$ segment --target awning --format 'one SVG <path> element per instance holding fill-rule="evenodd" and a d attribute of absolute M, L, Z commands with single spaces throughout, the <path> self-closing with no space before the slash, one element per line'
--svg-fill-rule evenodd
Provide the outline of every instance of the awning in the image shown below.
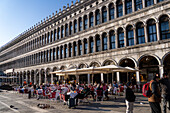
<path fill-rule="evenodd" d="M 61 70 L 53 72 L 51 72 L 51 74 L 62 75 L 76 75 L 87 74 L 91 74 L 106 73 L 104 74 L 115 72 L 134 72 L 139 71 L 133 68 L 128 67 L 124 67 L 113 65 L 106 65 L 108 66 L 97 67 L 93 67 L 78 69 L 77 68 L 73 69 L 65 70 Z"/>

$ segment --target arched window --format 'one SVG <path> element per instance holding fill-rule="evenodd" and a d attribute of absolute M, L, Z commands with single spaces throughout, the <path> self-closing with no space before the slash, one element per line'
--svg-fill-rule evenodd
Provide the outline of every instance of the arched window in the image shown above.
<path fill-rule="evenodd" d="M 77 31 L 77 20 L 74 20 L 74 33 L 78 32 Z"/>
<path fill-rule="evenodd" d="M 57 33 L 56 32 L 56 28 L 54 31 L 54 41 L 56 41 Z"/>
<path fill-rule="evenodd" d="M 88 52 L 88 46 L 87 39 L 85 39 L 84 42 L 84 54 L 87 54 Z"/>
<path fill-rule="evenodd" d="M 160 2 L 165 0 L 157 0 L 157 2 Z"/>
<path fill-rule="evenodd" d="M 48 43 L 50 43 L 50 33 L 48 31 Z"/>
<path fill-rule="evenodd" d="M 79 31 L 82 31 L 82 24 L 83 26 L 82 22 L 82 18 L 80 16 L 79 21 Z"/>
<path fill-rule="evenodd" d="M 74 56 L 78 55 L 77 54 L 77 47 L 76 42 L 73 43 L 74 51 Z"/>
<path fill-rule="evenodd" d="M 42 35 L 42 45 L 46 44 L 45 43 L 44 35 Z"/>
<path fill-rule="evenodd" d="M 154 0 L 146 0 L 145 3 L 146 8 L 147 7 L 153 5 L 154 4 Z"/>
<path fill-rule="evenodd" d="M 165 15 L 163 16 L 159 19 L 160 25 L 160 30 L 161 40 L 168 39 L 170 38 L 170 28 L 169 17 Z"/>
<path fill-rule="evenodd" d="M 51 41 L 52 43 L 54 38 L 53 35 L 53 31 L 51 31 Z"/>
<path fill-rule="evenodd" d="M 48 42 L 47 35 L 45 33 L 45 44 L 49 43 Z M 34 45 L 35 43 L 36 43 L 35 41 Z M 34 47 L 35 47 L 36 46 L 34 46 Z"/>
<path fill-rule="evenodd" d="M 53 48 L 53 60 L 55 60 L 56 56 L 56 50 L 57 49 Z"/>
<path fill-rule="evenodd" d="M 60 28 L 58 28 L 57 37 L 57 39 L 60 39 Z"/>
<path fill-rule="evenodd" d="M 118 31 L 118 46 L 119 48 L 124 47 L 124 33 L 123 28 L 119 28 Z"/>
<path fill-rule="evenodd" d="M 60 50 L 58 46 L 57 49 L 57 59 L 60 59 Z"/>
<path fill-rule="evenodd" d="M 123 4 L 122 0 L 119 0 L 116 2 L 117 6 L 117 17 L 119 17 L 123 16 Z"/>
<path fill-rule="evenodd" d="M 128 25 L 126 29 L 127 35 L 126 34 L 127 37 L 127 46 L 131 46 L 134 45 L 134 35 L 133 28 L 130 24 L 129 27 Z"/>
<path fill-rule="evenodd" d="M 44 56 L 42 51 L 41 54 L 41 62 L 44 62 Z M 33 60 L 32 59 L 32 61 L 33 61 Z"/>
<path fill-rule="evenodd" d="M 148 38 L 148 42 L 152 42 L 157 41 L 157 33 L 155 20 L 152 19 L 148 21 L 147 24 Z"/>
<path fill-rule="evenodd" d="M 105 32 L 102 36 L 103 47 L 103 51 L 107 50 L 107 34 Z"/>
<path fill-rule="evenodd" d="M 98 35 L 96 35 L 96 52 L 97 52 L 101 51 L 100 46 L 101 45 L 100 40 L 100 36 Z"/>
<path fill-rule="evenodd" d="M 139 22 L 136 26 L 137 39 L 137 43 L 140 44 L 145 43 L 145 37 L 144 28 L 144 24 L 141 22 Z"/>
<path fill-rule="evenodd" d="M 88 19 L 86 14 L 84 17 L 84 29 L 85 31 L 88 27 Z"/>
<path fill-rule="evenodd" d="M 73 45 L 69 44 L 69 57 L 72 57 L 72 46 Z"/>
<path fill-rule="evenodd" d="M 63 59 L 64 54 L 63 47 L 62 45 L 60 48 L 61 52 L 60 57 L 60 59 Z"/>
<path fill-rule="evenodd" d="M 51 57 L 53 57 L 53 53 L 51 48 L 50 50 L 50 60 L 51 62 L 53 58 Z"/>
<path fill-rule="evenodd" d="M 70 21 L 70 28 L 69 32 L 70 30 L 70 35 L 72 35 L 73 31 L 72 21 L 71 23 Z"/>
<path fill-rule="evenodd" d="M 115 19 L 114 18 L 114 4 L 112 2 L 109 6 L 109 20 Z"/>
<path fill-rule="evenodd" d="M 104 6 L 102 9 L 102 20 L 103 24 L 105 22 L 107 22 L 107 8 Z"/>
<path fill-rule="evenodd" d="M 65 53 L 64 58 L 67 58 L 68 51 L 67 46 L 68 45 L 64 45 L 64 55 Z"/>
<path fill-rule="evenodd" d="M 47 63 L 49 60 L 49 55 L 50 57 L 49 52 L 47 49 L 47 61 L 46 59 Z"/>
<path fill-rule="evenodd" d="M 125 9 L 126 14 L 132 13 L 132 0 L 126 0 L 125 3 L 126 6 Z"/>
<path fill-rule="evenodd" d="M 65 27 L 65 36 L 67 37 L 69 33 L 68 30 L 68 24 L 66 24 Z"/>
<path fill-rule="evenodd" d="M 94 21 L 94 17 L 92 12 L 89 14 L 90 18 L 90 27 L 93 27 Z"/>
<path fill-rule="evenodd" d="M 82 45 L 81 41 L 78 41 L 79 51 L 79 55 L 82 55 Z"/>
<path fill-rule="evenodd" d="M 90 40 L 90 53 L 93 53 L 94 52 L 93 48 L 94 46 L 94 42 L 92 37 L 88 40 Z"/>
<path fill-rule="evenodd" d="M 96 18 L 96 25 L 99 25 L 100 23 L 100 11 L 98 10 L 97 9 L 95 14 Z"/>
<path fill-rule="evenodd" d="M 115 47 L 115 35 L 114 31 L 110 31 L 109 33 L 110 43 L 110 49 L 115 49 L 116 45 Z"/>
<path fill-rule="evenodd" d="M 136 11 L 143 8 L 142 4 L 142 0 L 135 0 L 135 11 Z"/>
<path fill-rule="evenodd" d="M 65 37 L 64 36 L 64 28 L 65 27 L 61 26 L 61 38 Z"/>

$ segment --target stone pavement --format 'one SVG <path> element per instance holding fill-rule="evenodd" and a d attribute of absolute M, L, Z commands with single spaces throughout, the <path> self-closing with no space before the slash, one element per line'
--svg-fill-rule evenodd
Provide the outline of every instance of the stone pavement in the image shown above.
<path fill-rule="evenodd" d="M 109 95 L 110 99 L 109 101 L 93 101 L 91 98 L 89 99 L 90 103 L 80 103 L 78 107 L 77 105 L 76 108 L 70 109 L 69 109 L 67 105 L 63 105 L 63 103 L 58 100 L 57 101 L 45 99 L 36 100 L 36 98 L 28 99 L 27 100 L 27 95 L 24 94 L 24 95 L 11 92 L 0 92 L 0 113 L 16 113 L 14 112 L 21 113 L 44 113 L 48 112 L 55 113 L 88 113 L 125 113 L 126 105 L 125 106 L 124 96 L 116 96 L 117 99 L 115 101 L 115 95 Z M 135 95 L 137 96 L 136 101 L 134 105 L 134 113 L 150 113 L 150 108 L 148 103 L 147 98 L 143 97 L 142 94 L 138 93 Z M 50 104 L 55 108 L 49 109 L 42 109 L 37 107 L 37 104 Z M 13 105 L 15 107 L 11 109 L 7 106 Z"/>

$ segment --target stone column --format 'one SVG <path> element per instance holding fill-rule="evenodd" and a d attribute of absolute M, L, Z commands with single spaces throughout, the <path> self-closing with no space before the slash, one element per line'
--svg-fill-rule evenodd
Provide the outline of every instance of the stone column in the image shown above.
<path fill-rule="evenodd" d="M 72 57 L 74 57 L 74 53 L 75 49 L 74 47 L 75 47 L 74 43 L 73 41 L 72 48 Z"/>
<path fill-rule="evenodd" d="M 134 0 L 132 0 L 132 12 L 135 12 L 135 5 Z"/>
<path fill-rule="evenodd" d="M 22 84 L 21 82 L 22 86 L 24 82 L 24 73 L 22 71 Z"/>
<path fill-rule="evenodd" d="M 86 29 L 90 28 L 90 17 L 88 13 L 87 17 L 88 21 L 87 24 L 88 28 Z"/>
<path fill-rule="evenodd" d="M 145 0 L 142 0 L 142 3 L 144 9 L 145 7 Z"/>
<path fill-rule="evenodd" d="M 37 84 L 37 82 L 36 78 L 37 74 L 35 70 L 34 73 L 34 84 Z"/>
<path fill-rule="evenodd" d="M 145 43 L 148 43 L 148 36 L 147 29 L 147 25 L 144 26 L 145 38 Z"/>
<path fill-rule="evenodd" d="M 28 77 L 30 77 L 30 81 L 28 82 L 32 82 L 32 76 L 30 72 L 30 76 Z"/>
<path fill-rule="evenodd" d="M 139 71 L 136 71 L 136 81 L 139 85 L 140 83 L 140 75 Z M 137 70 L 139 70 L 139 67 L 136 67 Z"/>
<path fill-rule="evenodd" d="M 117 9 L 116 2 L 114 2 L 114 17 L 117 18 Z"/>
<path fill-rule="evenodd" d="M 107 37 L 107 43 L 108 51 L 111 47 L 110 46 L 110 36 L 108 32 Z"/>
<path fill-rule="evenodd" d="M 26 72 L 26 82 L 28 85 L 28 72 Z"/>
<path fill-rule="evenodd" d="M 112 83 L 113 85 L 114 77 L 114 72 L 112 72 Z"/>
<path fill-rule="evenodd" d="M 96 37 L 94 35 L 93 39 L 94 45 L 93 44 L 94 52 L 96 52 Z"/>
<path fill-rule="evenodd" d="M 101 75 L 101 82 L 104 82 L 104 77 L 102 72 Z"/>
<path fill-rule="evenodd" d="M 84 15 L 82 18 L 82 30 L 84 30 L 84 24 L 85 26 L 84 19 Z"/>
<path fill-rule="evenodd" d="M 51 84 L 53 84 L 53 74 L 51 74 Z"/>
<path fill-rule="evenodd" d="M 77 29 L 78 33 L 80 30 L 79 26 L 80 27 L 79 21 L 80 22 L 78 17 L 77 22 Z"/>
<path fill-rule="evenodd" d="M 88 76 L 88 84 L 90 84 L 90 74 L 86 75 Z"/>
<path fill-rule="evenodd" d="M 45 73 L 44 82 L 46 85 L 47 81 L 47 73 L 45 68 Z"/>
<path fill-rule="evenodd" d="M 118 38 L 117 29 L 115 32 L 115 43 L 117 49 L 118 47 Z"/>
<path fill-rule="evenodd" d="M 99 9 L 100 15 L 100 24 L 103 23 L 102 21 L 103 13 L 102 15 L 102 11 L 103 10 Z"/>
<path fill-rule="evenodd" d="M 156 26 L 157 34 L 157 39 L 159 42 L 160 38 L 160 31 L 159 26 L 159 22 L 156 22 Z"/>
<path fill-rule="evenodd" d="M 109 7 L 107 5 L 107 23 L 109 20 Z"/>
<path fill-rule="evenodd" d="M 116 72 L 117 76 L 117 82 L 119 85 L 120 81 L 120 72 Z"/>
<path fill-rule="evenodd" d="M 79 83 L 79 75 L 76 75 L 76 82 Z"/>
<path fill-rule="evenodd" d="M 92 74 L 92 84 L 94 84 L 94 74 Z"/>
<path fill-rule="evenodd" d="M 94 18 L 94 27 L 96 24 L 96 12 L 93 12 Z"/>
<path fill-rule="evenodd" d="M 99 51 L 103 51 L 103 38 L 104 37 L 100 36 L 100 48 L 101 50 Z"/>
<path fill-rule="evenodd" d="M 38 74 L 39 74 L 39 85 L 41 85 L 42 81 L 41 82 L 41 78 L 42 74 L 41 76 L 42 73 L 40 73 L 40 70 Z"/>
<path fill-rule="evenodd" d="M 109 82 L 109 74 L 107 72 L 107 85 Z"/>
<path fill-rule="evenodd" d="M 134 38 L 134 45 L 138 44 L 137 43 L 136 34 L 136 27 L 133 28 Z M 132 1 L 133 1 L 134 0 L 132 0 Z"/>
<path fill-rule="evenodd" d="M 164 69 L 163 71 L 164 66 L 162 64 L 161 66 L 160 64 L 159 69 L 160 78 L 164 78 L 163 77 Z"/>
<path fill-rule="evenodd" d="M 123 4 L 123 16 L 124 16 L 126 12 L 125 11 L 125 0 L 122 0 Z M 132 0 L 132 1 L 133 1 L 134 0 Z"/>
<path fill-rule="evenodd" d="M 127 44 L 127 40 L 126 33 L 126 29 L 124 29 L 124 45 L 126 48 Z"/>
<path fill-rule="evenodd" d="M 20 72 L 18 78 L 19 76 L 19 85 L 21 85 L 21 74 Z"/>
<path fill-rule="evenodd" d="M 87 39 L 88 47 L 88 53 L 90 53 L 90 38 Z"/>

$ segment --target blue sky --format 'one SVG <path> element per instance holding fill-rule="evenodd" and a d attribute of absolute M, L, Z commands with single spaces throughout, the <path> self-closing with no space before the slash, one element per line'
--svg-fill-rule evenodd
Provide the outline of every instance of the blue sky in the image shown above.
<path fill-rule="evenodd" d="M 68 2 L 70 5 L 71 3 L 71 1 L 74 1 L 74 4 L 76 0 L 4 0 L 0 0 L 0 47 L 2 46 L 29 28 L 42 20 L 53 13 L 54 12 L 59 11 L 59 8 L 63 9 L 64 4 L 66 7 Z"/>

